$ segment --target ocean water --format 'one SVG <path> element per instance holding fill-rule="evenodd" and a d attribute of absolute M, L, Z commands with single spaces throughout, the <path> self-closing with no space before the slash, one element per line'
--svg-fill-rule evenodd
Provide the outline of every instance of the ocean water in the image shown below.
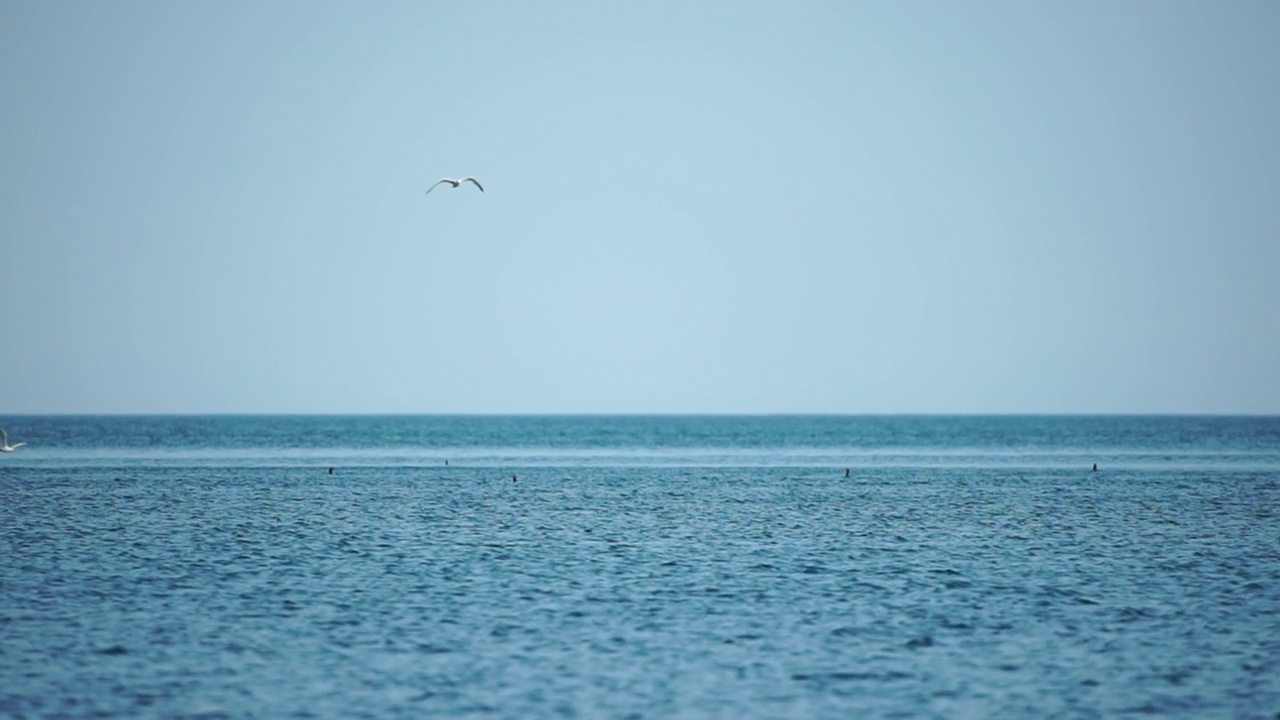
<path fill-rule="evenodd" d="M 22 448 L 0 458 L 0 717 L 421 718 L 911 718 L 1280 717 L 1280 418 L 1138 417 L 214 417 L 10 417 L 0 421 Z"/>

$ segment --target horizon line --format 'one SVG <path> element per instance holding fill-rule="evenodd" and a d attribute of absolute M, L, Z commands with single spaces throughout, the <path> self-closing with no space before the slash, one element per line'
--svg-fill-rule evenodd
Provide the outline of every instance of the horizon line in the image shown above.
<path fill-rule="evenodd" d="M 710 418 L 829 417 L 833 418 L 908 417 L 930 418 L 959 417 L 979 418 L 1010 417 L 1235 417 L 1280 418 L 1280 412 L 1126 411 L 972 411 L 947 412 L 931 411 L 829 412 L 794 411 L 722 412 L 718 411 L 694 412 L 662 411 L 634 412 L 601 411 L 511 412 L 471 411 L 431 412 L 392 412 L 370 411 L 340 412 L 194 411 L 95 412 L 23 412 L 0 414 L 0 417 L 302 417 L 429 417 L 489 418 L 510 417 L 541 418 L 616 418 L 620 417 L 651 418 Z"/>

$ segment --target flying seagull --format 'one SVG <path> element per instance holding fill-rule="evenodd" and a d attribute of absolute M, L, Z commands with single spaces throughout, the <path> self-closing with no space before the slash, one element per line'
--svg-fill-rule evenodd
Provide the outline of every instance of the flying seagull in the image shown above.
<path fill-rule="evenodd" d="M 0 452 L 9 453 L 13 452 L 20 447 L 27 444 L 24 442 L 20 442 L 9 446 L 7 434 L 3 428 L 0 428 Z"/>
<path fill-rule="evenodd" d="M 479 182 L 473 177 L 463 177 L 465 178 L 457 179 L 443 178 L 429 188 L 426 194 L 429 194 L 435 187 L 445 183 L 450 184 L 454 189 L 458 188 L 461 184 L 468 182 L 472 183 L 483 192 L 483 188 Z"/>

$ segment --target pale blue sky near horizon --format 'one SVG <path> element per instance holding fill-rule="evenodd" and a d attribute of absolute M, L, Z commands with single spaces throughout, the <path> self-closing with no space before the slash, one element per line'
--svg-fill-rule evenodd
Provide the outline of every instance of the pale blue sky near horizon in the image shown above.
<path fill-rule="evenodd" d="M 587 2 L 55 2 L 0 2 L 0 308 L 0 413 L 1280 413 L 1280 2 Z M 441 176 L 475 175 L 486 187 L 424 191 Z"/>

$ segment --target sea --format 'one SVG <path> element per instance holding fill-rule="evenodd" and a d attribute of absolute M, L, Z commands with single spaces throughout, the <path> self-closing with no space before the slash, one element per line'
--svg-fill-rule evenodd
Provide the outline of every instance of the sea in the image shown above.
<path fill-rule="evenodd" d="M 218 416 L 6 416 L 0 420 L 19 450 L 0 456 L 0 718 L 1280 718 L 1280 418 L 1174 416 Z"/>

